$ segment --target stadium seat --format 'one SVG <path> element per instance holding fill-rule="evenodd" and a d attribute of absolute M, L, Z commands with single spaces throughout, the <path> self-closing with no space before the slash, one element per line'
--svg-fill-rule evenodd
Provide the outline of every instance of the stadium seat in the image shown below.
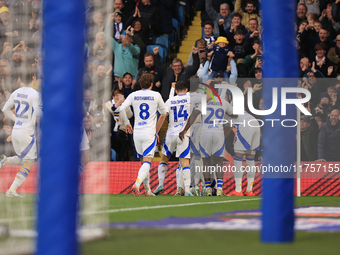
<path fill-rule="evenodd" d="M 165 55 L 165 59 L 167 59 L 169 52 L 169 41 L 168 37 L 167 37 L 163 35 L 162 35 L 158 37 L 157 37 L 154 44 L 157 45 L 161 46 L 163 48 Z"/>
<path fill-rule="evenodd" d="M 185 15 L 183 14 L 185 13 L 184 10 L 184 9 L 181 5 L 177 4 L 176 7 L 177 18 L 179 23 L 182 24 L 184 24 L 184 19 Z"/>
<path fill-rule="evenodd" d="M 155 47 L 159 47 L 159 56 L 160 54 L 161 59 L 161 63 L 164 64 L 164 59 L 165 57 L 163 48 L 158 46 L 161 46 L 159 45 L 147 45 L 146 50 L 148 52 L 153 53 L 153 50 Z"/>

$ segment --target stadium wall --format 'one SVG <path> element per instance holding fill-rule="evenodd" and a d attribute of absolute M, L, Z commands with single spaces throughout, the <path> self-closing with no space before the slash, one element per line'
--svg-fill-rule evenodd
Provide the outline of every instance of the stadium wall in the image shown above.
<path fill-rule="evenodd" d="M 107 163 L 110 170 L 110 182 L 109 194 L 128 194 L 134 182 L 140 167 L 140 162 L 89 162 L 83 173 L 82 180 L 83 193 L 107 193 L 104 189 L 104 175 L 100 173 Z M 302 162 L 303 166 L 301 176 L 301 192 L 302 196 L 340 196 L 340 173 L 328 170 L 334 168 L 334 164 L 340 164 L 336 162 L 327 163 L 318 163 L 315 170 L 311 169 L 311 164 L 317 165 L 314 162 Z M 6 165 L 0 172 L 0 192 L 3 193 L 8 189 L 21 166 L 14 166 Z M 169 162 L 165 182 L 165 186 L 166 190 L 163 194 L 174 194 L 176 190 L 176 174 L 177 162 Z M 37 167 L 34 166 L 26 181 L 18 190 L 19 193 L 35 193 L 37 190 Z M 154 162 L 150 170 L 150 183 L 153 190 L 158 186 L 158 163 Z M 225 176 L 223 189 L 226 193 L 230 192 L 235 188 L 233 174 L 228 172 Z M 254 185 L 253 192 L 257 195 L 261 195 L 261 173 L 257 173 Z M 243 182 L 243 191 L 247 188 L 246 174 L 244 174 Z M 231 163 L 225 162 L 225 169 L 234 165 Z M 145 192 L 142 184 L 141 193 Z M 257 162 L 256 165 L 260 166 L 261 162 Z M 295 195 L 296 193 L 296 184 L 295 186 Z"/>

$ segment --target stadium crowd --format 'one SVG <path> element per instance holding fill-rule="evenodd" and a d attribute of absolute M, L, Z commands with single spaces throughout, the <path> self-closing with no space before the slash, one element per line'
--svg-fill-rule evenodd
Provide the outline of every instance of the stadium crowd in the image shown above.
<path fill-rule="evenodd" d="M 84 100 L 84 126 L 89 138 L 91 148 L 96 146 L 98 138 L 106 128 L 111 132 L 111 160 L 138 160 L 134 146 L 132 135 L 128 134 L 120 116 L 115 111 L 124 101 L 129 94 L 140 89 L 139 78 L 144 72 L 154 75 L 153 90 L 159 92 L 165 102 L 169 98 L 170 90 L 174 82 L 186 81 L 193 76 L 209 83 L 212 79 L 221 77 L 238 86 L 246 96 L 248 86 L 253 88 L 253 100 L 255 109 L 263 109 L 263 101 L 261 97 L 263 56 L 261 19 L 260 0 L 190 0 L 186 1 L 164 0 L 115 0 L 111 11 L 106 10 L 106 1 L 88 0 L 87 14 L 94 40 L 89 40 L 87 44 L 88 61 L 84 81 L 85 85 Z M 302 161 L 340 161 L 340 117 L 340 0 L 302 0 L 296 2 L 296 44 L 300 66 L 300 86 L 309 90 L 313 96 L 306 106 L 312 114 L 312 117 L 305 116 L 301 117 L 301 143 Z M 40 0 L 26 0 L 6 1 L 0 0 L 0 100 L 1 110 L 12 91 L 27 83 L 39 90 L 42 77 L 40 46 L 42 13 Z M 163 35 L 167 37 L 173 32 L 172 18 L 177 18 L 175 5 L 188 5 L 201 13 L 202 37 L 197 39 L 185 67 L 181 59 L 173 59 L 170 66 L 161 63 L 159 48 L 155 48 L 148 53 L 146 47 L 153 44 L 153 38 Z M 0 140 L 6 149 L 3 153 L 10 156 L 15 152 L 11 146 L 11 131 L 14 123 L 4 116 L 0 110 Z M 233 131 L 226 139 L 226 148 L 233 157 Z M 100 91 L 92 91 L 95 86 L 109 87 L 112 92 L 109 96 Z M 133 111 L 127 113 L 130 123 L 134 123 Z M 91 161 L 105 160 L 95 155 L 91 153 Z"/>

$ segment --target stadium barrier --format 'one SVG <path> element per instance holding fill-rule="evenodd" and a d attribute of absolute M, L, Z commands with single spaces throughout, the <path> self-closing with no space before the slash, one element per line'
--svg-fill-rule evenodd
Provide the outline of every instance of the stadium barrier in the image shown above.
<path fill-rule="evenodd" d="M 82 192 L 90 194 L 101 194 L 106 193 L 104 187 L 105 180 L 103 179 L 105 175 L 100 173 L 104 168 L 104 164 L 108 164 L 110 171 L 109 190 L 109 194 L 129 194 L 138 173 L 140 166 L 140 162 L 89 162 L 82 175 L 82 183 L 87 184 L 82 186 Z M 302 162 L 301 183 L 301 192 L 302 196 L 340 196 L 340 178 L 339 167 L 340 163 L 334 162 Z M 0 192 L 3 193 L 8 189 L 21 166 L 15 166 L 5 165 L 0 172 Z M 169 162 L 165 182 L 165 190 L 164 194 L 174 194 L 176 190 L 176 174 L 177 162 Z M 37 166 L 35 165 L 24 184 L 18 190 L 19 193 L 36 193 L 37 189 Z M 150 184 L 153 191 L 158 186 L 158 162 L 154 162 L 150 170 Z M 224 184 L 223 188 L 226 193 L 231 192 L 235 186 L 233 174 L 230 170 L 229 172 L 225 172 Z M 253 188 L 253 192 L 257 195 L 261 195 L 261 180 L 262 174 L 260 170 L 256 174 Z M 244 173 L 243 180 L 243 191 L 245 191 L 247 186 L 246 173 Z M 232 169 L 233 164 L 229 162 L 225 162 L 224 169 Z M 260 169 L 262 162 L 256 162 L 256 166 Z M 141 189 L 141 193 L 145 192 L 142 184 Z M 294 193 L 296 196 L 296 187 Z"/>

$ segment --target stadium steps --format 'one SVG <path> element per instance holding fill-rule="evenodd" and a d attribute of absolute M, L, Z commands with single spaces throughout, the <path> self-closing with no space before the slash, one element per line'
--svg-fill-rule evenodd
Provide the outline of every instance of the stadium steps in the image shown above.
<path fill-rule="evenodd" d="M 181 59 L 184 65 L 186 65 L 189 56 L 192 51 L 192 46 L 194 46 L 196 41 L 196 40 L 200 39 L 202 35 L 201 34 L 202 29 L 201 26 L 200 12 L 197 12 L 196 15 L 193 20 L 191 26 L 189 26 L 187 33 L 186 38 L 182 41 L 181 46 L 177 55 L 177 58 Z"/>

